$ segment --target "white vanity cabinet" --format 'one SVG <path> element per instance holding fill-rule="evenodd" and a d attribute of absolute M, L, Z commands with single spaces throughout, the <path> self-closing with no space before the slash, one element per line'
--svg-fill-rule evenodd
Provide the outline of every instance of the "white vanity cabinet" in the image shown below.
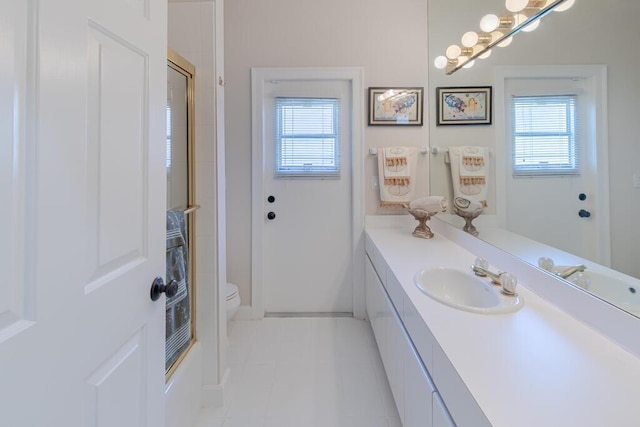
<path fill-rule="evenodd" d="M 461 231 L 441 227 L 432 240 L 417 239 L 410 235 L 413 223 L 390 221 L 386 215 L 369 219 L 365 236 L 367 309 L 403 426 L 467 427 L 614 426 L 640 426 L 640 413 L 637 409 L 637 393 L 640 365 L 638 355 L 615 343 L 615 336 L 603 335 L 529 289 L 527 284 L 536 282 L 535 287 L 561 299 L 590 297 L 564 288 L 558 290 L 556 280 L 540 270 L 471 237 Z M 425 295 L 414 283 L 416 272 L 429 268 L 467 269 L 479 254 L 490 255 L 497 269 L 507 268 L 524 280 L 519 291 L 526 304 L 517 312 L 495 315 L 470 313 L 447 306 Z M 579 308 L 599 310 L 601 301 L 591 297 Z M 621 332 L 631 325 L 611 316 Z"/>
<path fill-rule="evenodd" d="M 433 335 L 414 304 L 378 249 L 367 235 L 366 244 L 366 264 L 365 269 L 366 309 L 403 427 L 490 427 L 491 425 Z"/>
<path fill-rule="evenodd" d="M 404 340 L 407 344 L 402 349 L 404 356 L 404 417 L 403 424 L 405 427 L 432 426 L 433 412 L 433 408 L 432 403 L 435 392 L 435 388 L 420 359 L 413 347 L 403 328 L 402 332 Z"/>
<path fill-rule="evenodd" d="M 448 413 L 447 409 L 442 399 L 438 393 L 433 393 L 433 427 L 457 427 L 453 421 Z"/>
<path fill-rule="evenodd" d="M 402 288 L 395 288 L 398 284 L 392 276 L 386 288 L 368 256 L 367 257 L 365 277 L 366 283 L 366 309 L 369 317 L 400 418 L 404 427 L 432 427 L 434 419 L 438 419 L 439 425 L 446 426 L 455 426 L 444 407 L 439 406 L 435 409 L 440 412 L 434 415 L 433 410 L 434 395 L 437 395 L 429 374 L 408 335 L 402 322 L 401 318 L 403 311 L 404 299 L 400 293 Z M 439 420 L 449 419 L 450 424 L 444 424 Z M 379 266 L 377 271 L 384 270 L 384 266 Z M 390 294 L 395 294 L 394 301 L 390 298 Z"/>

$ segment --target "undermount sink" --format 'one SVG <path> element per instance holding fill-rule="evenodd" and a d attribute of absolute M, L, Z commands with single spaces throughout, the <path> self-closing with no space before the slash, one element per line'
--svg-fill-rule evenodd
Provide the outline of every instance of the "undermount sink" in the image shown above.
<path fill-rule="evenodd" d="M 640 315 L 640 289 L 639 282 L 633 278 L 626 279 L 622 277 L 617 277 L 616 275 L 594 270 L 587 268 L 584 272 L 571 275 L 566 280 L 586 290 L 599 297 L 616 305 L 622 309 L 637 315 Z M 560 272 L 565 270 L 570 266 L 555 266 L 554 272 Z"/>
<path fill-rule="evenodd" d="M 435 300 L 451 307 L 470 312 L 489 314 L 507 313 L 517 311 L 523 304 L 523 298 L 517 295 L 511 297 L 500 293 L 500 287 L 489 283 L 480 279 L 469 272 L 451 268 L 426 268 L 418 272 L 414 278 L 414 282 L 423 293 Z"/>

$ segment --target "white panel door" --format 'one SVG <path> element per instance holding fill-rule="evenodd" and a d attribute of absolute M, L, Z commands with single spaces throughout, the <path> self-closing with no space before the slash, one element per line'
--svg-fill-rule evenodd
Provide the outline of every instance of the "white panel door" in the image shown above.
<path fill-rule="evenodd" d="M 166 103 L 166 5 L 164 0 L 0 0 L 0 176 L 1 220 L 7 236 L 1 248 L 0 265 L 5 276 L 0 288 L 0 426 L 157 427 L 164 426 L 164 298 L 152 303 L 148 292 L 155 276 L 164 276 L 166 181 L 165 177 L 164 118 Z"/>
<path fill-rule="evenodd" d="M 507 140 L 506 149 L 507 166 L 505 172 L 507 197 L 505 201 L 506 207 L 507 229 L 533 239 L 590 260 L 606 263 L 605 259 L 599 259 L 598 220 L 600 213 L 595 209 L 598 205 L 598 191 L 595 152 L 595 142 L 592 126 L 589 125 L 593 107 L 589 105 L 589 81 L 582 79 L 507 79 L 505 90 L 509 103 L 512 95 L 532 95 L 539 94 L 562 95 L 579 94 L 577 107 L 582 127 L 579 131 L 579 136 L 581 163 L 579 175 L 530 177 L 513 178 L 512 148 L 510 139 Z M 512 118 L 506 114 L 506 129 L 512 129 Z"/>
<path fill-rule="evenodd" d="M 352 237 L 351 134 L 351 83 L 347 81 L 307 81 L 271 81 L 265 84 L 264 171 L 264 213 L 265 217 L 263 249 L 264 257 L 265 312 L 353 312 Z M 275 178 L 276 154 L 276 130 L 275 97 L 336 98 L 341 99 L 340 130 L 340 154 L 341 174 L 339 179 Z"/>

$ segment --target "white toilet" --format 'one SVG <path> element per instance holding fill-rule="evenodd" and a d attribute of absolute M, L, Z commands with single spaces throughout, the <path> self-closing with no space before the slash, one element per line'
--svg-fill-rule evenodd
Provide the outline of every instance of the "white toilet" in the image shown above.
<path fill-rule="evenodd" d="M 226 283 L 226 303 L 227 321 L 230 321 L 238 311 L 240 304 L 240 298 L 238 289 L 237 285 L 230 283 Z"/>

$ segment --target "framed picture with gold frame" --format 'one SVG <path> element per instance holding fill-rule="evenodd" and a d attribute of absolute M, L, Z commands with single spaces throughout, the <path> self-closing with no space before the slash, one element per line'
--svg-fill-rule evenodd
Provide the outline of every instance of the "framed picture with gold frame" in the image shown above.
<path fill-rule="evenodd" d="M 375 125 L 406 126 L 423 126 L 423 87 L 369 87 L 369 115 L 368 124 L 371 126 Z"/>

